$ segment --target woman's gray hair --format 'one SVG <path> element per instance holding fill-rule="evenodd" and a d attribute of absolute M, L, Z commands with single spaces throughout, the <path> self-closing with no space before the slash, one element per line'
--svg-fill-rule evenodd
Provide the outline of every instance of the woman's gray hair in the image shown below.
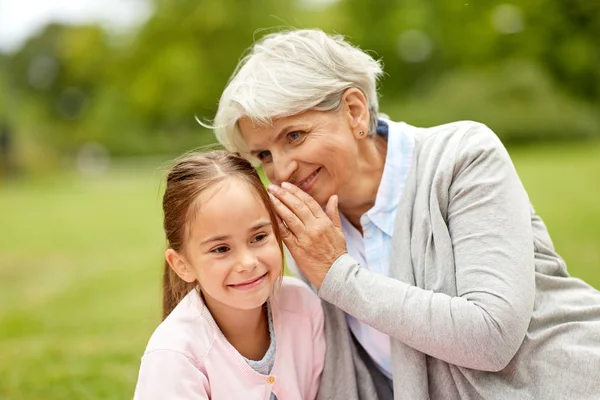
<path fill-rule="evenodd" d="M 383 73 L 381 63 L 365 52 L 347 42 L 339 35 L 327 35 L 321 29 L 281 31 L 267 35 L 253 45 L 246 56 L 242 58 L 231 77 L 220 99 L 217 113 L 212 125 L 207 127 L 214 129 L 218 141 L 227 149 L 245 154 L 248 150 L 238 126 L 239 119 L 246 117 L 259 124 L 270 124 L 273 118 L 295 115 L 308 110 L 330 111 L 339 109 L 343 92 L 349 88 L 357 88 L 362 91 L 366 98 L 370 115 L 369 134 L 373 134 L 376 128 L 378 111 L 377 80 Z"/>

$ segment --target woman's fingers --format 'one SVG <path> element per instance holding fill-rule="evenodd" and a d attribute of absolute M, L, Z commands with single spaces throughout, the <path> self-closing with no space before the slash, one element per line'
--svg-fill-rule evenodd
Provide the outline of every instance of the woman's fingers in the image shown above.
<path fill-rule="evenodd" d="M 306 224 L 315 217 L 312 212 L 302 200 L 288 190 L 274 185 L 269 185 L 268 189 L 270 193 L 280 200 L 283 204 L 301 220 L 303 224 L 307 225 Z"/>
<path fill-rule="evenodd" d="M 284 181 L 281 185 L 283 189 L 288 191 L 302 201 L 315 217 L 320 218 L 324 216 L 323 210 L 319 204 L 308 194 L 302 190 L 298 187 L 292 184 Z"/>
<path fill-rule="evenodd" d="M 347 252 L 345 239 L 342 232 L 338 209 L 338 199 L 335 195 L 330 198 L 327 205 L 327 214 L 322 210 L 316 201 L 298 188 L 283 183 L 283 188 L 269 186 L 269 195 L 277 213 L 282 221 L 280 225 L 282 232 L 283 240 L 298 266 L 315 286 L 319 288 L 331 266 L 339 256 Z"/>
<path fill-rule="evenodd" d="M 285 225 L 287 230 L 292 234 L 296 236 L 302 232 L 305 227 L 303 223 L 297 215 L 293 212 L 282 202 L 276 197 L 273 194 L 269 193 L 269 196 L 279 217 Z M 286 230 L 281 233 L 285 234 Z"/>
<path fill-rule="evenodd" d="M 291 231 L 278 215 L 276 215 L 277 225 L 278 225 L 281 237 L 284 243 L 288 248 L 294 244 L 295 243 L 291 240 L 295 238 Z"/>
<path fill-rule="evenodd" d="M 341 221 L 339 214 L 338 205 L 338 195 L 334 195 L 329 198 L 326 207 L 326 215 L 327 215 L 336 229 L 342 230 Z"/>

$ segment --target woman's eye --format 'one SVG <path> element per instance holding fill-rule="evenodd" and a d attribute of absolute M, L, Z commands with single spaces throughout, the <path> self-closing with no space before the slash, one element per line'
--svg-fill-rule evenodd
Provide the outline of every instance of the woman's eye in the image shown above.
<path fill-rule="evenodd" d="M 220 254 L 225 253 L 229 251 L 229 247 L 225 246 L 220 246 L 211 250 L 212 253 L 215 253 Z"/>
<path fill-rule="evenodd" d="M 269 160 L 271 155 L 270 151 L 263 151 L 259 153 L 258 152 L 257 158 L 262 162 L 268 161 Z"/>
<path fill-rule="evenodd" d="M 287 137 L 289 142 L 294 142 L 298 140 L 302 137 L 303 133 L 304 132 L 298 131 L 292 131 L 287 134 Z"/>
<path fill-rule="evenodd" d="M 263 233 L 255 236 L 252 241 L 255 243 L 258 242 L 260 242 L 266 239 L 268 235 Z"/>

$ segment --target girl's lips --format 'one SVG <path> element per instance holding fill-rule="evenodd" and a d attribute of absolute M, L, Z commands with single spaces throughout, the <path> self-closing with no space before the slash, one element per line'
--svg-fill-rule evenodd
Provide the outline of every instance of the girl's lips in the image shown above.
<path fill-rule="evenodd" d="M 250 290 L 255 288 L 262 284 L 266 279 L 268 273 L 266 273 L 256 278 L 243 282 L 243 283 L 227 285 L 230 287 L 239 290 Z"/>

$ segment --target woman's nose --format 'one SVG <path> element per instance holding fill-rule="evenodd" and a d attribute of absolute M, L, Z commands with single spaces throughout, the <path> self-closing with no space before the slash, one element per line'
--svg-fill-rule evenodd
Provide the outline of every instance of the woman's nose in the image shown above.
<path fill-rule="evenodd" d="M 297 164 L 295 161 L 290 159 L 286 157 L 278 156 L 273 158 L 272 171 L 271 176 L 268 176 L 270 181 L 275 184 L 279 185 L 283 182 L 289 181 L 289 180 L 296 168 Z"/>

